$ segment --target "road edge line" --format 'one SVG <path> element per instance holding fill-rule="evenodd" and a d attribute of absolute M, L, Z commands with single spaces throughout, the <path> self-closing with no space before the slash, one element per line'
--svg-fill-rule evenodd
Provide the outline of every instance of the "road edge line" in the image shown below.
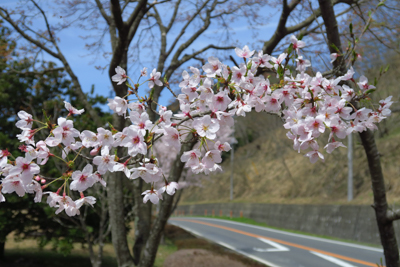
<path fill-rule="evenodd" d="M 306 235 L 287 232 L 282 230 L 278 230 L 266 227 L 253 225 L 244 223 L 229 221 L 230 220 L 212 218 L 194 217 L 188 217 L 184 216 L 187 218 L 192 218 L 209 220 L 214 221 L 222 221 L 233 224 L 239 225 L 246 226 L 262 230 L 274 232 L 284 234 L 291 236 L 301 237 L 304 238 L 313 240 L 317 240 L 323 242 L 337 244 L 352 247 L 379 252 L 383 252 L 383 249 L 370 247 L 366 246 L 349 243 L 341 241 L 338 241 L 326 239 L 319 237 L 308 236 Z M 178 218 L 180 217 L 175 217 Z"/>
<path fill-rule="evenodd" d="M 217 244 L 233 251 L 247 257 L 252 259 L 256 261 L 266 265 L 270 267 L 283 267 L 278 265 L 277 265 L 253 255 L 243 252 L 223 242 L 216 242 L 205 237 L 196 231 L 191 230 L 186 227 L 183 227 L 172 222 L 167 222 L 170 224 L 174 225 L 187 231 L 194 235 L 205 239 L 210 242 Z"/>

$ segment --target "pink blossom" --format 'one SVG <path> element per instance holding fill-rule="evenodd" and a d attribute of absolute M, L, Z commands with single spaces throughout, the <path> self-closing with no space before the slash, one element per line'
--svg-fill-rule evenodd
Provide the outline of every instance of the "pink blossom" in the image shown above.
<path fill-rule="evenodd" d="M 231 147 L 229 143 L 227 142 L 226 141 L 223 145 L 220 141 L 217 141 L 214 146 L 214 148 L 222 152 L 223 151 L 227 152 L 228 151 L 232 148 Z"/>
<path fill-rule="evenodd" d="M 17 127 L 21 129 L 30 129 L 32 128 L 33 120 L 33 116 L 24 111 L 19 111 L 18 114 L 17 114 L 20 119 L 16 124 Z"/>
<path fill-rule="evenodd" d="M 115 155 L 109 155 L 109 153 L 108 149 L 102 149 L 101 152 L 101 156 L 96 156 L 93 160 L 93 164 L 98 165 L 97 169 L 100 174 L 104 174 L 108 171 L 112 172 L 114 171 L 113 168 L 116 163 L 115 160 Z"/>
<path fill-rule="evenodd" d="M 145 155 L 147 151 L 147 146 L 144 140 L 143 134 L 139 131 L 132 127 L 128 127 L 125 132 L 126 136 L 121 142 L 121 146 L 128 147 L 128 154 L 133 157 L 139 154 Z"/>
<path fill-rule="evenodd" d="M 15 165 L 10 171 L 10 175 L 20 175 L 21 181 L 26 185 L 30 183 L 32 181 L 34 174 L 38 174 L 40 171 L 40 169 L 38 165 L 32 162 L 28 159 L 20 157 L 17 157 Z"/>
<path fill-rule="evenodd" d="M 115 69 L 116 74 L 111 77 L 113 82 L 117 82 L 117 85 L 119 85 L 126 81 L 127 79 L 126 71 L 122 68 L 119 66 L 118 65 Z"/>
<path fill-rule="evenodd" d="M 341 142 L 332 142 L 328 144 L 323 148 L 326 149 L 327 153 L 329 153 L 329 154 L 333 152 L 333 150 L 339 147 L 347 147 Z"/>
<path fill-rule="evenodd" d="M 311 163 L 315 163 L 320 158 L 324 163 L 324 157 L 321 152 L 314 150 L 316 151 L 311 151 L 304 155 L 304 156 L 309 157 Z"/>
<path fill-rule="evenodd" d="M 209 139 L 213 139 L 216 137 L 216 133 L 219 129 L 220 128 L 218 122 L 210 117 L 211 116 L 207 115 L 201 118 L 196 118 L 193 123 L 193 127 L 201 137 L 205 137 Z"/>
<path fill-rule="evenodd" d="M 41 202 L 42 198 L 42 193 L 43 195 L 42 189 L 40 184 L 34 180 L 31 180 L 33 181 L 29 184 L 25 186 L 25 189 L 27 193 L 31 194 L 36 193 L 35 195 L 34 202 L 36 203 Z"/>
<path fill-rule="evenodd" d="M 148 84 L 149 88 L 153 88 L 155 86 L 153 85 L 161 86 L 164 84 L 159 80 L 161 76 L 161 73 L 160 72 L 156 72 L 156 69 L 153 69 L 152 74 L 151 72 L 149 82 Z"/>
<path fill-rule="evenodd" d="M 128 109 L 128 104 L 126 100 L 117 96 L 113 99 L 108 98 L 109 103 L 108 104 L 109 108 L 115 112 L 119 115 L 126 115 L 127 107 Z"/>
<path fill-rule="evenodd" d="M 145 195 L 143 199 L 143 203 L 147 203 L 148 200 L 150 200 L 153 204 L 157 204 L 161 198 L 162 199 L 163 199 L 161 194 L 156 190 L 150 189 L 152 190 L 147 190 L 141 194 L 144 195 Z"/>
<path fill-rule="evenodd" d="M 96 182 L 93 173 L 93 166 L 89 164 L 87 164 L 82 171 L 76 171 L 72 173 L 72 177 L 73 181 L 70 185 L 71 190 L 73 190 L 81 192 L 85 191 L 86 189 L 92 186 Z"/>
<path fill-rule="evenodd" d="M 297 39 L 295 35 L 293 35 L 290 37 L 290 41 L 293 45 L 293 49 L 297 52 L 295 53 L 299 53 L 299 49 L 302 48 L 304 48 L 306 44 L 304 43 L 306 42 Z"/>
<path fill-rule="evenodd" d="M 83 197 L 75 201 L 75 205 L 77 209 L 79 209 L 85 204 L 87 204 L 91 206 L 92 208 L 93 206 L 96 202 L 96 198 L 95 198 L 91 196 L 86 196 L 88 197 Z"/>
<path fill-rule="evenodd" d="M 165 143 L 167 146 L 171 146 L 176 149 L 175 150 L 179 152 L 181 148 L 181 143 L 179 137 L 179 133 L 177 129 L 172 127 L 168 127 L 168 126 L 163 128 L 164 132 L 164 137 Z"/>
<path fill-rule="evenodd" d="M 221 163 L 222 159 L 221 156 L 221 152 L 218 150 L 209 150 L 205 155 L 202 160 L 202 162 L 206 168 L 211 168 L 217 163 Z"/>
<path fill-rule="evenodd" d="M 180 189 L 179 188 L 178 183 L 174 182 L 171 182 L 167 184 L 159 189 L 158 192 L 160 195 L 165 192 L 170 195 L 174 195 L 176 190 Z"/>
<path fill-rule="evenodd" d="M 65 107 L 69 112 L 68 116 L 69 115 L 75 115 L 73 114 L 79 115 L 83 113 L 84 111 L 84 109 L 81 109 L 79 110 L 72 106 L 69 102 L 65 101 L 64 100 L 65 106 Z"/>
<path fill-rule="evenodd" d="M 183 153 L 181 157 L 181 161 L 184 162 L 186 162 L 186 167 L 193 167 L 198 166 L 200 162 L 199 158 L 201 155 L 200 151 L 197 149 L 193 149 L 195 150 L 188 151 Z"/>
<path fill-rule="evenodd" d="M 212 78 L 216 76 L 216 75 L 221 76 L 222 67 L 222 63 L 217 58 L 213 57 L 209 57 L 208 60 L 209 63 L 205 64 L 202 68 L 208 77 Z"/>
<path fill-rule="evenodd" d="M 11 176 L 7 176 L 6 178 L 2 180 L 2 193 L 7 194 L 5 193 L 9 193 L 16 192 L 17 193 L 19 197 L 23 197 L 25 194 L 25 192 L 24 183 L 21 181 L 20 176 L 16 175 L 12 176 L 11 174 Z"/>
<path fill-rule="evenodd" d="M 251 51 L 249 49 L 247 45 L 246 45 L 242 48 L 244 49 L 235 48 L 235 53 L 236 53 L 238 57 L 245 58 L 249 58 L 254 54 L 255 50 Z"/>
<path fill-rule="evenodd" d="M 141 76 L 143 76 L 143 77 L 147 76 L 147 69 L 145 66 L 141 71 Z"/>

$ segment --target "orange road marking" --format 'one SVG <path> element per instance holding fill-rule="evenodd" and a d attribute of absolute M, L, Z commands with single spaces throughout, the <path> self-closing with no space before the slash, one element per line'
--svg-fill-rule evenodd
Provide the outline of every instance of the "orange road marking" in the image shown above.
<path fill-rule="evenodd" d="M 344 256 L 313 248 L 293 243 L 281 240 L 263 236 L 243 231 L 228 227 L 218 225 L 200 221 L 186 219 L 174 218 L 174 220 L 177 220 L 191 222 L 210 226 L 226 230 L 253 237 L 258 238 L 262 238 L 270 240 L 279 243 L 298 248 L 306 250 L 320 253 L 326 255 L 341 259 L 348 261 L 357 263 L 369 266 L 375 267 L 377 266 L 376 264 L 360 260 Z"/>

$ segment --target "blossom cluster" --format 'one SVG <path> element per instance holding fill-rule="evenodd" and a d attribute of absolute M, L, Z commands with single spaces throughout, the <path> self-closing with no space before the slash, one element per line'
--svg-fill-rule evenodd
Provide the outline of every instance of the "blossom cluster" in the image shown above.
<path fill-rule="evenodd" d="M 292 35 L 290 49 L 277 57 L 253 51 L 246 46 L 242 49 L 236 48 L 236 55 L 244 61 L 237 66 L 229 67 L 215 57 L 209 57 L 208 62 L 200 69 L 190 66 L 190 72 L 182 71 L 181 92 L 177 97 L 181 111 L 175 114 L 160 104 L 157 110 L 151 108 L 152 97 L 138 98 L 137 89 L 146 82 L 151 90 L 156 86 L 170 86 L 160 81 L 161 73 L 153 69 L 148 80 L 139 85 L 140 78 L 147 76 L 147 68 L 142 69 L 138 82 L 131 85 L 124 69 L 118 66 L 112 80 L 119 84 L 125 83 L 130 89 L 127 96 L 108 99 L 110 110 L 130 121 L 130 125 L 121 130 L 100 128 L 95 132 L 87 130 L 80 131 L 74 128 L 73 122 L 69 117 L 82 114 L 85 110 L 78 110 L 65 101 L 65 106 L 69 113 L 67 118 L 59 117 L 56 124 L 34 121 L 33 116 L 23 111 L 18 112 L 19 121 L 15 125 L 23 131 L 17 137 L 23 144 L 24 156 L 11 160 L 12 155 L 5 149 L 0 154 L 0 174 L 4 177 L 0 186 L 0 201 L 5 201 L 3 194 L 15 192 L 20 196 L 30 193 L 36 193 L 35 200 L 40 202 L 43 194 L 48 194 L 47 203 L 52 207 L 56 207 L 58 213 L 64 210 L 70 217 L 79 214 L 79 208 L 85 203 L 92 205 L 97 201 L 93 197 L 82 194 L 96 183 L 106 186 L 103 176 L 108 172 L 123 172 L 128 179 L 142 179 L 152 187 L 144 192 L 143 202 L 158 203 L 164 193 L 173 195 L 179 184 L 167 181 L 168 171 L 160 166 L 154 147 L 160 138 L 166 146 L 181 153 L 181 161 L 194 173 L 209 173 L 221 169 L 221 152 L 231 150 L 230 143 L 217 141 L 217 134 L 224 128 L 234 126 L 234 116 L 244 116 L 251 111 L 272 113 L 281 116 L 288 136 L 293 142 L 293 147 L 299 154 L 302 150 L 312 163 L 324 159 L 318 143 L 325 142 L 324 150 L 329 153 L 344 144 L 339 141 L 351 133 L 376 129 L 376 123 L 390 115 L 391 97 L 381 100 L 378 107 L 356 109 L 355 103 L 366 98 L 376 89 L 364 75 L 356 82 L 352 68 L 343 76 L 328 80 L 319 72 L 313 76 L 306 69 L 312 65 L 299 52 L 306 44 Z M 64 175 L 49 182 L 40 176 L 40 168 L 52 157 L 65 162 L 67 167 Z M 81 170 L 74 169 L 75 158 L 86 155 L 87 165 Z M 37 131 L 50 129 L 50 135 L 46 139 L 35 142 L 34 138 Z M 279 84 L 272 84 L 267 76 L 259 75 L 259 71 L 273 73 L 279 78 Z M 184 142 L 197 142 L 197 146 L 189 151 L 181 150 Z M 51 183 L 62 183 L 56 192 L 43 192 Z M 74 201 L 70 196 L 69 190 L 80 192 L 80 198 Z M 324 131 L 329 132 L 328 140 L 317 142 Z M 149 120 L 149 112 L 155 112 L 158 117 L 156 121 Z M 288 67 L 291 59 L 295 66 Z M 118 155 L 117 151 L 125 151 L 123 155 Z M 69 154 L 75 156 L 73 160 L 69 160 Z M 40 126 L 33 129 L 34 122 Z"/>

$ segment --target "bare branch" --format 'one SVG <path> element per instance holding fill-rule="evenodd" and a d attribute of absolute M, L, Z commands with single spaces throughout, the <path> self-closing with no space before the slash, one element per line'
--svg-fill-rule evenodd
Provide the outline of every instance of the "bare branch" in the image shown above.
<path fill-rule="evenodd" d="M 387 217 L 387 220 L 392 221 L 399 220 L 400 218 L 400 210 L 394 210 L 396 211 L 390 210 L 388 209 L 386 217 Z"/>
<path fill-rule="evenodd" d="M 205 7 L 209 2 L 211 0 L 208 0 L 204 2 L 202 6 L 198 8 L 198 9 L 193 15 L 187 22 L 181 30 L 179 34 L 175 39 L 173 43 L 166 54 L 166 57 L 168 57 L 171 53 L 180 39 L 184 34 L 187 28 L 192 22 L 200 13 Z M 181 52 L 192 43 L 194 39 L 195 39 L 203 32 L 206 30 L 205 24 L 201 29 L 192 36 L 186 43 L 187 44 L 185 48 L 183 43 L 179 49 L 178 47 L 178 51 L 181 50 Z M 198 35 L 194 38 L 192 37 L 196 35 Z M 192 41 L 189 42 L 189 40 L 193 40 Z M 178 55 L 179 56 L 175 58 L 177 58 L 180 56 Z"/>
<path fill-rule="evenodd" d="M 182 64 L 186 62 L 200 54 L 210 49 L 225 50 L 230 50 L 235 49 L 235 46 L 230 46 L 224 47 L 212 45 L 209 45 L 191 54 L 186 54 L 178 61 L 174 64 L 176 66 L 177 64 L 177 67 L 181 66 Z M 172 63 L 171 64 L 172 66 Z"/>
<path fill-rule="evenodd" d="M 34 0 L 31 0 L 31 1 L 35 6 L 41 13 L 45 21 L 46 27 L 50 37 L 51 42 L 54 43 L 55 43 L 55 40 L 52 33 L 51 29 L 44 11 L 43 10 Z"/>
<path fill-rule="evenodd" d="M 181 1 L 182 0 L 178 0 L 175 5 L 174 12 L 168 25 L 166 28 L 166 32 L 170 32 L 169 31 L 172 27 L 172 26 L 174 23 L 176 19 Z"/>
<path fill-rule="evenodd" d="M 101 2 L 99 1 L 101 0 L 95 0 L 97 6 L 101 14 L 106 21 L 109 26 L 112 24 L 110 16 L 108 16 Z"/>
<path fill-rule="evenodd" d="M 55 52 L 51 50 L 44 44 L 38 40 L 34 39 L 30 36 L 26 34 L 26 33 L 17 23 L 13 21 L 9 15 L 9 13 L 5 9 L 0 7 L 0 16 L 5 20 L 25 39 L 43 50 L 52 56 L 58 59 L 60 59 L 60 55 Z"/>

